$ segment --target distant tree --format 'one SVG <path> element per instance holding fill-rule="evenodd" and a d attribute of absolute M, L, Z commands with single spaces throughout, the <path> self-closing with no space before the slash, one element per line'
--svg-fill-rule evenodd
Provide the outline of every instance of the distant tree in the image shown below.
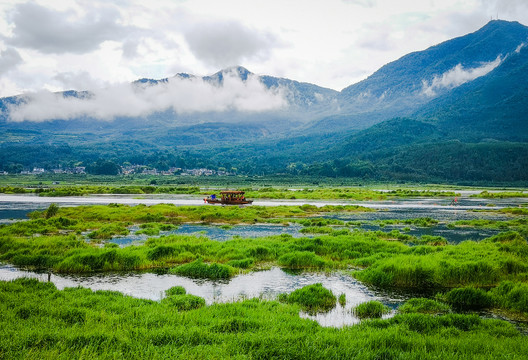
<path fill-rule="evenodd" d="M 48 208 L 45 213 L 45 218 L 48 219 L 54 216 L 58 213 L 59 207 L 54 203 L 52 203 Z"/>
<path fill-rule="evenodd" d="M 112 161 L 99 160 L 96 162 L 91 164 L 86 167 L 86 172 L 96 175 L 115 175 L 119 174 L 121 169 L 119 165 Z"/>
<path fill-rule="evenodd" d="M 24 168 L 22 164 L 16 163 L 10 163 L 6 166 L 4 166 L 4 168 L 7 172 L 12 173 L 20 173 Z"/>

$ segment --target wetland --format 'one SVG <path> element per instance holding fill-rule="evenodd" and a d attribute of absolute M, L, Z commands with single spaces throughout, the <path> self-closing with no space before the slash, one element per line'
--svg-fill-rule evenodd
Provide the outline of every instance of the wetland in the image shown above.
<path fill-rule="evenodd" d="M 97 357 L 160 357 L 171 353 L 175 357 L 242 357 L 257 358 L 309 356 L 297 342 L 311 345 L 310 357 L 407 358 L 445 356 L 464 358 L 479 354 L 487 358 L 523 358 L 526 348 L 526 327 L 528 312 L 528 259 L 526 199 L 522 190 L 490 196 L 488 191 L 428 190 L 387 191 L 342 189 L 332 198 L 328 191 L 264 190 L 271 197 L 255 196 L 254 205 L 242 207 L 203 205 L 203 194 L 212 191 L 200 188 L 186 193 L 95 194 L 44 196 L 34 192 L 0 194 L 0 270 L 2 309 L 1 321 L 7 334 L 23 334 L 17 341 L 0 340 L 0 353 L 7 357 L 76 357 L 82 352 Z M 37 323 L 45 323 L 48 328 L 33 327 Z"/>

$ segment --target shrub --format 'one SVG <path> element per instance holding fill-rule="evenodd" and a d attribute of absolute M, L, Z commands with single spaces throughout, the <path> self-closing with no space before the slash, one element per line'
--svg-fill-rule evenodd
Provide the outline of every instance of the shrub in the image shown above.
<path fill-rule="evenodd" d="M 48 208 L 45 212 L 45 218 L 48 219 L 54 216 L 58 213 L 59 208 L 55 203 L 51 203 Z"/>
<path fill-rule="evenodd" d="M 367 318 L 380 318 L 382 315 L 390 312 L 390 309 L 381 302 L 374 300 L 373 300 L 360 304 L 353 309 L 353 313 L 360 319 Z"/>

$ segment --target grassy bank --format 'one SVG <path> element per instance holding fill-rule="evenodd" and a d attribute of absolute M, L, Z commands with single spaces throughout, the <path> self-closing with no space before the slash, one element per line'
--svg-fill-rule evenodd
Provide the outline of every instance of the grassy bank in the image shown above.
<path fill-rule="evenodd" d="M 251 206 L 247 207 L 229 206 L 214 206 L 210 205 L 198 206 L 177 206 L 170 204 L 160 204 L 149 206 L 144 205 L 130 206 L 118 204 L 111 204 L 106 206 L 104 205 L 69 207 L 60 208 L 55 217 L 62 217 L 83 223 L 96 222 L 130 222 L 134 223 L 161 222 L 174 224 L 187 223 L 214 223 L 235 224 L 244 223 L 248 224 L 257 223 L 279 223 L 290 218 L 299 218 L 316 216 L 320 214 L 325 214 L 339 212 L 369 212 L 374 210 L 364 207 L 351 205 L 341 206 L 329 205 L 318 207 L 312 205 L 290 206 Z M 38 219 L 46 215 L 42 212 L 36 212 L 30 217 Z"/>
<path fill-rule="evenodd" d="M 59 291 L 51 284 L 21 279 L 13 282 L 0 282 L 0 326 L 2 333 L 0 340 L 0 358 L 68 359 L 77 358 L 97 358 L 156 359 L 160 358 L 257 359 L 281 358 L 314 359 L 447 359 L 525 359 L 528 352 L 528 341 L 512 325 L 504 321 L 480 318 L 475 315 L 450 314 L 439 316 L 417 313 L 401 314 L 386 320 L 365 321 L 358 325 L 341 329 L 323 328 L 313 321 L 299 318 L 299 305 L 254 299 L 235 303 L 204 306 L 196 299 L 183 299 L 183 294 L 172 295 L 160 302 L 131 298 L 115 292 L 72 288 Z M 182 302 L 191 306 L 181 306 Z"/>
<path fill-rule="evenodd" d="M 373 257 L 409 251 L 409 247 L 399 242 L 387 241 L 374 233 L 357 233 L 335 236 L 330 235 L 313 238 L 294 238 L 288 234 L 256 239 L 242 239 L 238 238 L 223 242 L 214 241 L 207 238 L 184 235 L 174 235 L 151 238 L 143 245 L 122 248 L 102 247 L 86 242 L 82 237 L 74 235 L 27 237 L 0 236 L 0 259 L 20 266 L 31 266 L 43 268 L 51 268 L 57 272 L 85 272 L 115 270 L 134 270 L 174 266 L 202 259 L 206 264 L 219 263 L 241 271 L 275 264 L 289 268 L 308 269 L 346 269 L 361 260 L 367 261 Z M 235 275 L 230 268 L 229 274 Z"/>
<path fill-rule="evenodd" d="M 510 232 L 501 234 L 480 242 L 465 241 L 457 245 L 436 246 L 420 246 L 414 247 L 403 253 L 394 253 L 389 256 L 375 257 L 369 262 L 363 264 L 369 266 L 364 270 L 356 272 L 355 276 L 361 280 L 382 287 L 429 288 L 470 286 L 483 287 L 489 287 L 496 286 L 501 280 L 511 280 L 528 281 L 528 245 L 525 239 L 516 232 Z"/>

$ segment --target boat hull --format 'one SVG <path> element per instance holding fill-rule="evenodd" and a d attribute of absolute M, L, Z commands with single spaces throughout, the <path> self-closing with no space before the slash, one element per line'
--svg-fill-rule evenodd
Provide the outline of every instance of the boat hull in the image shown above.
<path fill-rule="evenodd" d="M 252 204 L 253 201 L 251 200 L 243 200 L 223 201 L 220 199 L 204 199 L 208 204 L 212 204 L 231 205 L 243 205 Z"/>

